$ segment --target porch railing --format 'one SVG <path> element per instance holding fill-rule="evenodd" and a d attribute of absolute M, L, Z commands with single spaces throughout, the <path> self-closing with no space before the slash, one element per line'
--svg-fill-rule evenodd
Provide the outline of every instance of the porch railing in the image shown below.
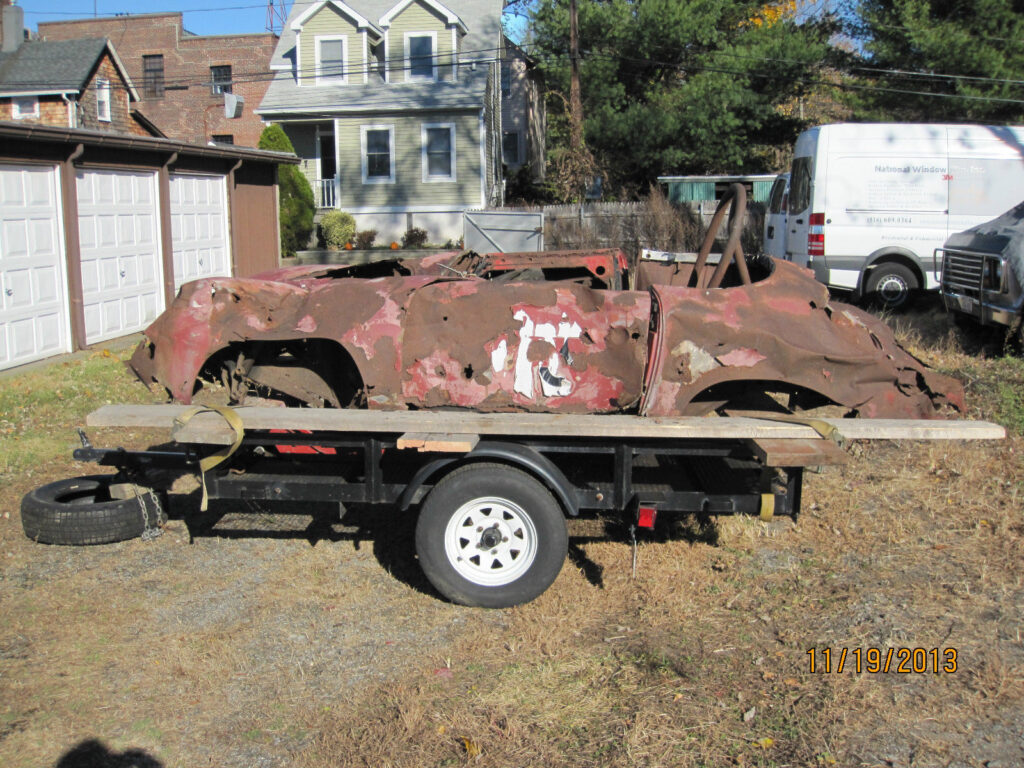
<path fill-rule="evenodd" d="M 322 179 L 317 181 L 317 204 L 319 208 L 335 208 L 337 203 L 337 192 L 335 179 Z"/>

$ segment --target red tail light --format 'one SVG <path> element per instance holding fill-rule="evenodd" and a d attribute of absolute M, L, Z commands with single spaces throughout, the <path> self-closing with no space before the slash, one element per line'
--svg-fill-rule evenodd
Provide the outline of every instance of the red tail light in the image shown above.
<path fill-rule="evenodd" d="M 808 256 L 824 256 L 825 238 L 823 229 L 825 222 L 825 215 L 822 213 L 811 213 L 809 219 L 809 223 L 807 247 Z"/>

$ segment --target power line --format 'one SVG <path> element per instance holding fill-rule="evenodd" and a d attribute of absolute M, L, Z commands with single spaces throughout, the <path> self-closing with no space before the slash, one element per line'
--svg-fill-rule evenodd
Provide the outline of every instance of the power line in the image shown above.
<path fill-rule="evenodd" d="M 680 72 L 708 72 L 771 80 L 790 80 L 807 85 L 816 85 L 841 89 L 971 101 L 1017 104 L 1024 104 L 1024 99 L 962 94 L 942 93 L 846 82 L 835 82 L 803 76 L 794 77 L 768 72 L 736 70 L 704 64 L 661 61 L 655 59 L 594 52 L 581 53 L 581 60 L 593 59 L 659 67 Z M 502 46 L 458 52 L 460 56 L 475 54 L 491 54 L 466 61 L 460 59 L 454 62 L 447 59 L 450 54 L 432 56 L 435 69 L 453 67 L 463 70 L 478 65 L 488 66 L 503 60 L 498 54 L 503 51 Z M 258 70 L 238 76 L 233 75 L 230 85 L 250 83 L 268 82 L 280 76 L 286 76 L 296 82 L 310 82 L 324 77 L 324 73 L 296 74 L 292 72 Z M 390 72 L 406 72 L 417 66 L 403 59 L 386 62 L 383 67 L 361 63 L 331 70 L 327 76 L 360 75 L 365 71 L 376 77 L 383 68 Z M 213 87 L 212 81 L 183 76 L 178 78 L 164 78 L 163 90 L 183 90 Z M 1022 84 L 1022 81 L 894 70 L 902 76 L 928 76 L 1007 84 Z M 725 52 L 709 52 L 709 55 L 722 55 L 766 63 L 802 63 L 797 60 L 747 56 Z M 368 108 L 393 103 L 393 94 L 383 92 L 369 97 L 363 102 Z M 15 88 L 19 85 L 30 86 L 34 88 L 65 87 L 68 83 L 20 83 L 8 81 L 4 85 Z M 570 58 L 568 54 L 544 53 L 532 55 L 542 61 L 565 61 Z M 412 83 L 387 83 L 391 85 L 423 85 L 412 81 Z M 854 69 L 886 72 L 866 67 Z M 113 87 L 123 89 L 122 85 L 111 83 Z M 396 61 L 406 62 L 398 66 L 394 65 Z M 326 113 L 331 107 L 324 107 Z"/>

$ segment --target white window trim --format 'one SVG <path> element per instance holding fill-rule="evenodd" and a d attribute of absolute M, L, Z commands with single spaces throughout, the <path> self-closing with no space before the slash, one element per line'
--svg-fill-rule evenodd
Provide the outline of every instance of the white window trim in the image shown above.
<path fill-rule="evenodd" d="M 40 108 L 38 96 L 33 95 L 19 96 L 12 97 L 12 114 L 15 119 L 31 119 L 40 117 Z M 21 105 L 26 103 L 30 103 L 32 107 L 32 111 L 25 111 Z"/>
<path fill-rule="evenodd" d="M 348 35 L 321 35 L 315 37 L 315 48 L 316 70 L 315 82 L 316 86 L 336 85 L 340 84 L 347 85 L 349 81 L 348 72 Z M 334 76 L 329 77 L 322 74 L 321 43 L 325 41 L 338 41 L 342 41 L 342 73 L 340 77 Z"/>
<path fill-rule="evenodd" d="M 426 31 L 422 32 L 404 32 L 404 80 L 408 82 L 436 82 L 438 78 L 438 59 L 439 55 L 437 43 L 437 35 L 436 31 Z M 432 42 L 431 55 L 431 76 L 414 76 L 411 69 L 410 40 L 415 37 L 430 37 Z"/>
<path fill-rule="evenodd" d="M 97 120 L 104 122 L 112 122 L 111 84 L 109 80 L 100 78 L 95 81 L 97 104 Z M 106 110 L 102 109 L 105 104 Z"/>
<path fill-rule="evenodd" d="M 457 181 L 456 164 L 456 136 L 454 123 L 423 123 L 421 127 L 421 155 L 422 183 L 434 183 L 453 182 Z M 450 165 L 451 173 L 447 175 L 429 175 L 429 160 L 427 151 L 428 145 L 428 129 L 449 129 L 450 139 Z"/>
<path fill-rule="evenodd" d="M 394 136 L 394 124 L 370 124 L 360 126 L 361 158 L 361 175 L 363 184 L 395 184 L 395 160 L 396 152 Z M 368 177 L 367 132 L 388 130 L 389 139 L 390 163 L 389 161 L 390 176 L 386 178 L 382 177 Z"/>

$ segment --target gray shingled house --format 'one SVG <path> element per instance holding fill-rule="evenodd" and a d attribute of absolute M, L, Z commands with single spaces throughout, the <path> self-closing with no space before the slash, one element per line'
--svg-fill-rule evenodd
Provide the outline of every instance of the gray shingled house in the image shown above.
<path fill-rule="evenodd" d="M 321 209 L 339 208 L 355 215 L 358 229 L 376 229 L 381 241 L 397 240 L 410 226 L 425 228 L 432 243 L 461 237 L 463 211 L 502 203 L 502 152 L 500 60 L 503 47 L 502 0 L 321 0 L 312 3 L 296 0 L 270 65 L 277 73 L 257 111 L 267 121 L 280 123 L 292 141 Z"/>

